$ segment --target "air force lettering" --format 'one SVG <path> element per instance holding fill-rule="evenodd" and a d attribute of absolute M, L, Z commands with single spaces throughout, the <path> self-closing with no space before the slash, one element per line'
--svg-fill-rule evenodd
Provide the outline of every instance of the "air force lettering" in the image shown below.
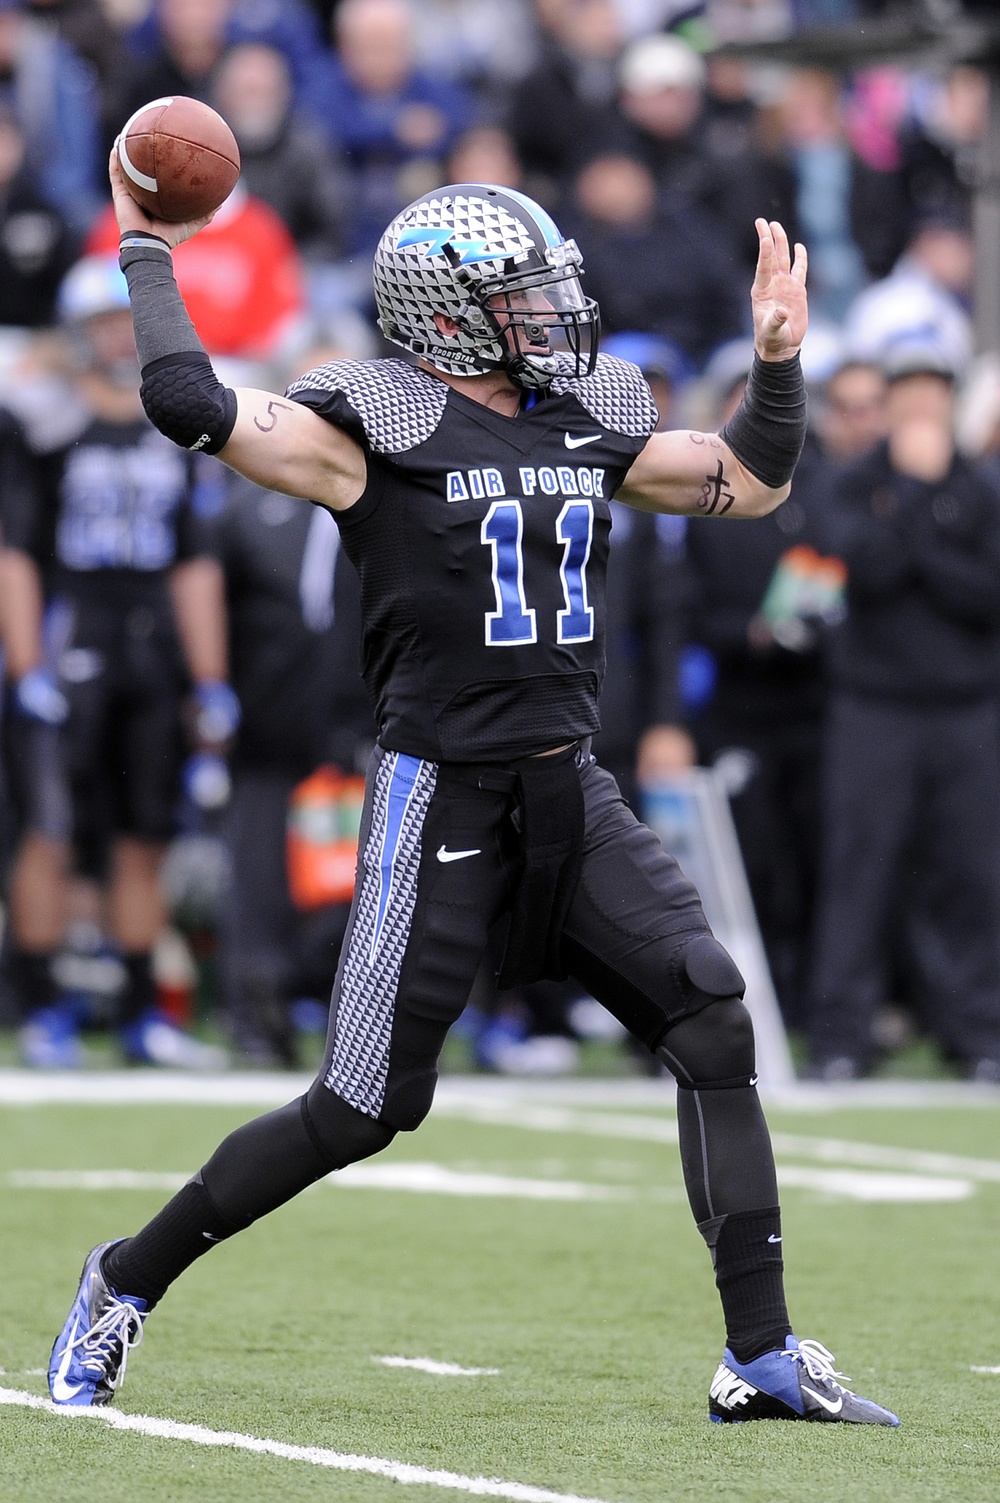
<path fill-rule="evenodd" d="M 384 747 L 434 761 L 504 761 L 574 740 L 598 729 L 597 700 L 604 668 L 605 578 L 611 520 L 609 502 L 655 426 L 656 413 L 647 384 L 635 366 L 601 355 L 592 377 L 559 376 L 514 420 L 491 410 L 426 372 L 396 360 L 328 364 L 308 372 L 288 392 L 362 443 L 368 458 L 368 485 L 358 503 L 337 517 L 345 550 L 360 572 L 365 622 L 365 673 Z"/>

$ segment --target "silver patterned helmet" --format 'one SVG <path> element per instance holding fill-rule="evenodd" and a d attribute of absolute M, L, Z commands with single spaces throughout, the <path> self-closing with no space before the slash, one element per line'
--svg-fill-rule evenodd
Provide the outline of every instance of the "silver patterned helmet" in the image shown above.
<path fill-rule="evenodd" d="M 564 240 L 546 211 L 525 195 L 508 188 L 476 183 L 445 186 L 425 195 L 404 209 L 386 229 L 375 252 L 373 278 L 379 326 L 386 338 L 421 357 L 438 370 L 462 377 L 503 369 L 517 385 L 531 389 L 545 386 L 557 375 L 586 376 L 595 368 L 599 336 L 598 305 L 581 289 L 582 257 L 574 240 Z M 441 331 L 433 315 L 445 315 L 457 326 L 451 334 Z M 567 369 L 566 353 L 574 363 Z"/>

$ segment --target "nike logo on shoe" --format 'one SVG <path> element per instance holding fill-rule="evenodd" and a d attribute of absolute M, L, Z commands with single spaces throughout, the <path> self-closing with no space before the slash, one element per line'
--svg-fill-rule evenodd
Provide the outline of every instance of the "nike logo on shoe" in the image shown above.
<path fill-rule="evenodd" d="M 801 1382 L 800 1387 L 802 1392 L 809 1395 L 831 1414 L 839 1414 L 843 1408 L 844 1400 L 842 1395 L 835 1401 L 825 1397 Z"/>
<path fill-rule="evenodd" d="M 589 444 L 600 440 L 604 435 L 600 433 L 593 435 L 576 438 L 567 432 L 564 432 L 564 439 L 565 447 L 570 450 L 576 449 Z"/>
<path fill-rule="evenodd" d="M 51 1376 L 50 1390 L 55 1403 L 72 1403 L 85 1387 L 84 1383 L 74 1385 L 66 1382 L 66 1377 L 73 1355 L 73 1346 L 79 1327 L 79 1316 L 77 1316 L 69 1334 L 57 1369 Z"/>
<path fill-rule="evenodd" d="M 448 851 L 443 843 L 436 853 L 438 861 L 444 864 L 464 859 L 481 853 L 480 848 L 457 851 Z"/>

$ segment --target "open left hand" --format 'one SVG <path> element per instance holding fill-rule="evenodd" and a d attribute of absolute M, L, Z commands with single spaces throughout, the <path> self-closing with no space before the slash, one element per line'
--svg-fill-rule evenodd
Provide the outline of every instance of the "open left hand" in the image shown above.
<path fill-rule="evenodd" d="M 777 361 L 790 359 L 798 352 L 808 325 L 808 306 L 806 290 L 807 254 L 805 245 L 796 243 L 793 264 L 786 233 L 780 223 L 759 218 L 755 222 L 759 240 L 759 254 L 755 277 L 751 292 L 755 345 L 758 355 L 765 360 Z"/>

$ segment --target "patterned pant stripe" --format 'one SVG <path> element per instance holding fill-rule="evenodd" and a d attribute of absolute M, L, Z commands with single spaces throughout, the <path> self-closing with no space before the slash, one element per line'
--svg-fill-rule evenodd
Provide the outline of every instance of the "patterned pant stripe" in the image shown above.
<path fill-rule="evenodd" d="M 396 995 L 416 900 L 424 820 L 436 785 L 437 764 L 391 752 L 384 754 L 374 779 L 371 827 L 364 853 L 362 885 L 343 972 L 337 1008 L 336 1038 L 326 1084 L 348 1103 L 368 1115 L 377 1116 L 382 1108 L 388 1071 L 390 1042 Z"/>

